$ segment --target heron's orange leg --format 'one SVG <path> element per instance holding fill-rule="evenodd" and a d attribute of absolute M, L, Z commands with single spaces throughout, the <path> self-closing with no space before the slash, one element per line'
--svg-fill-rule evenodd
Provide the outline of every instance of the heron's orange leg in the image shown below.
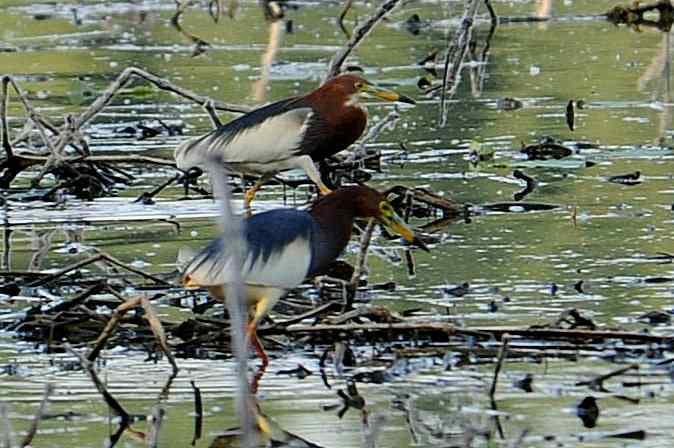
<path fill-rule="evenodd" d="M 269 363 L 269 359 L 266 353 L 262 344 L 257 336 L 256 329 L 256 323 L 252 322 L 248 324 L 247 331 L 247 340 L 252 344 L 255 349 L 257 356 L 261 359 L 263 367 L 267 367 Z"/>
<path fill-rule="evenodd" d="M 250 386 L 250 393 L 254 395 L 257 393 L 259 387 L 259 383 L 264 375 L 267 367 L 269 363 L 269 359 L 256 333 L 256 326 L 254 322 L 249 322 L 247 330 L 247 336 L 246 340 L 251 342 L 255 349 L 257 356 L 261 359 L 262 363 L 256 371 L 254 376 L 251 381 Z"/>

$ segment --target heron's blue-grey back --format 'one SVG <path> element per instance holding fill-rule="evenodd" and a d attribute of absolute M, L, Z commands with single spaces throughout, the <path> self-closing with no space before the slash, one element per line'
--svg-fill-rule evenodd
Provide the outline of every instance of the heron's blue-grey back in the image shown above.
<path fill-rule="evenodd" d="M 246 245 L 242 273 L 243 282 L 250 285 L 270 286 L 281 288 L 291 288 L 300 284 L 306 277 L 311 265 L 319 230 L 317 223 L 307 212 L 291 209 L 279 209 L 255 215 L 244 222 L 244 240 Z M 213 286 L 225 284 L 231 280 L 234 267 L 231 258 L 231 248 L 223 242 L 221 237 L 210 242 L 189 264 L 185 270 L 185 275 L 189 277 L 194 284 L 202 286 Z"/>

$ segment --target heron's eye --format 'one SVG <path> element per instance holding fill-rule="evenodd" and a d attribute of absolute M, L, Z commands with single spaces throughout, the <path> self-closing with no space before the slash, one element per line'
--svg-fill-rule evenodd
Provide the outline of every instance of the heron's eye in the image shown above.
<path fill-rule="evenodd" d="M 380 208 L 381 212 L 387 215 L 389 215 L 393 213 L 393 209 L 391 205 L 387 202 L 381 202 L 380 204 Z"/>
<path fill-rule="evenodd" d="M 357 90 L 361 90 L 363 87 L 363 83 L 361 82 L 356 82 L 354 85 L 355 89 Z"/>

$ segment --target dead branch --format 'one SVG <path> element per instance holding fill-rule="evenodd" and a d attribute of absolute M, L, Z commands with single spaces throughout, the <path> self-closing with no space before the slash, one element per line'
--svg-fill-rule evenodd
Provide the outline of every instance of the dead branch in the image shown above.
<path fill-rule="evenodd" d="M 88 362 L 92 362 L 96 359 L 108 340 L 112 335 L 122 317 L 129 311 L 137 307 L 141 304 L 141 298 L 132 298 L 120 305 L 114 310 L 108 323 L 95 342 L 95 346 L 87 356 Z"/>
<path fill-rule="evenodd" d="M 55 154 L 56 149 L 48 137 L 46 129 L 43 124 L 43 120 L 40 114 L 39 114 L 28 100 L 26 95 L 18 84 L 14 80 L 11 76 L 3 76 L 3 84 L 6 82 L 11 85 L 23 106 L 30 120 L 32 120 L 36 127 L 45 145 L 49 150 L 50 155 Z"/>
<path fill-rule="evenodd" d="M 32 421 L 31 425 L 20 446 L 25 447 L 30 446 L 34 437 L 37 432 L 38 427 L 43 415 L 45 414 L 49 398 L 54 389 L 53 385 L 48 382 L 45 386 L 43 396 L 37 411 Z"/>
<path fill-rule="evenodd" d="M 8 157 L 0 163 L 0 169 L 6 169 L 0 180 L 0 186 L 7 188 L 17 174 L 31 166 L 43 163 L 42 169 L 32 182 L 38 183 L 45 174 L 56 166 L 84 160 L 78 157 L 67 158 L 64 151 L 66 146 L 71 145 L 77 149 L 83 157 L 88 156 L 88 148 L 81 132 L 82 128 L 110 103 L 113 97 L 135 77 L 143 79 L 161 90 L 167 91 L 202 105 L 210 104 L 213 109 L 241 113 L 247 112 L 250 108 L 215 101 L 175 85 L 164 79 L 135 67 L 129 67 L 123 71 L 95 101 L 79 115 L 66 117 L 61 128 L 52 125 L 33 108 L 22 89 L 11 76 L 2 77 L 3 96 L 0 100 L 0 122 L 6 110 L 1 105 L 7 102 L 7 86 L 11 85 L 23 105 L 29 119 L 35 126 L 49 152 L 47 156 L 24 155 L 18 156 L 12 152 L 5 115 L 3 126 L 3 149 Z M 168 160 L 135 157 L 124 159 L 116 159 L 112 156 L 106 156 L 97 160 L 93 157 L 86 160 L 93 162 L 99 161 L 130 162 L 143 161 L 170 166 L 174 164 Z M 57 134 L 56 142 L 52 142 L 47 131 Z M 77 144 L 81 145 L 83 149 L 78 149 Z"/>
<path fill-rule="evenodd" d="M 616 376 L 619 376 L 631 370 L 639 370 L 639 364 L 632 364 L 630 365 L 613 371 L 603 375 L 601 375 L 590 380 L 577 382 L 574 386 L 587 386 L 591 389 L 603 392 L 609 392 L 603 385 L 604 381 L 605 381 Z"/>
<path fill-rule="evenodd" d="M 441 111 L 440 122 L 440 126 L 446 126 L 448 109 L 447 104 L 447 100 L 452 98 L 455 94 L 460 81 L 460 70 L 467 53 L 471 38 L 472 28 L 478 10 L 479 0 L 471 0 L 466 7 L 460 28 L 457 31 L 445 55 L 443 80 L 441 94 L 440 106 Z"/>
<path fill-rule="evenodd" d="M 128 271 L 159 284 L 167 286 L 172 286 L 171 283 L 165 281 L 155 276 L 133 267 L 126 264 L 106 253 L 99 252 L 98 254 L 84 260 L 77 262 L 54 273 L 41 278 L 26 286 L 33 287 L 40 286 L 51 282 L 61 277 L 66 274 L 89 264 L 101 261 L 104 261 L 117 266 Z"/>
<path fill-rule="evenodd" d="M 371 306 L 360 306 L 353 310 L 341 314 L 337 317 L 326 319 L 327 324 L 332 325 L 336 325 L 343 324 L 349 321 L 362 317 L 366 317 L 374 321 L 382 321 L 387 323 L 398 322 L 402 322 L 403 319 L 398 315 L 388 310 L 388 308 L 381 306 Z"/>
<path fill-rule="evenodd" d="M 385 196 L 395 195 L 399 197 L 391 200 L 395 206 L 399 201 L 401 208 L 406 205 L 405 199 L 410 197 L 414 200 L 435 208 L 441 210 L 444 217 L 451 217 L 459 215 L 465 211 L 465 205 L 458 202 L 449 197 L 441 196 L 427 189 L 421 188 L 410 188 L 403 185 L 395 185 L 383 192 Z"/>
<path fill-rule="evenodd" d="M 329 64 L 325 80 L 335 77 L 340 73 L 343 64 L 351 52 L 360 45 L 360 44 L 369 34 L 378 23 L 393 10 L 400 0 L 385 0 L 379 7 L 377 11 L 366 21 L 353 30 L 353 34 L 347 43 L 333 57 Z"/>
<path fill-rule="evenodd" d="M 338 307 L 338 304 L 334 302 L 329 302 L 305 313 L 298 315 L 294 317 L 280 322 L 276 322 L 274 326 L 277 327 L 285 327 L 301 322 L 306 319 L 308 319 L 319 316 L 326 313 L 331 310 Z"/>
<path fill-rule="evenodd" d="M 507 333 L 511 339 L 515 337 L 539 340 L 562 340 L 580 343 L 591 341 L 618 340 L 636 342 L 648 342 L 665 344 L 674 343 L 674 336 L 662 336 L 636 332 L 553 329 L 520 329 L 509 327 L 480 327 L 470 328 L 458 327 L 448 324 L 428 322 L 405 322 L 401 323 L 383 324 L 377 323 L 363 324 L 329 325 L 322 324 L 310 326 L 304 325 L 291 325 L 284 329 L 274 328 L 259 329 L 262 334 L 279 334 L 284 333 L 289 335 L 300 334 L 332 335 L 336 333 L 353 334 L 360 332 L 375 334 L 383 334 L 397 336 L 411 333 L 424 334 L 434 339 L 446 341 L 449 336 L 472 336 L 484 339 L 494 338 L 499 339 Z"/>
<path fill-rule="evenodd" d="M 202 105 L 212 99 L 195 93 L 187 89 L 177 86 L 170 82 L 149 72 L 136 67 L 130 67 L 125 69 L 97 100 L 93 103 L 81 114 L 75 118 L 75 124 L 78 129 L 88 122 L 106 106 L 117 93 L 121 89 L 125 86 L 135 77 L 141 78 L 154 85 L 161 90 L 168 91 L 186 99 Z M 213 101 L 213 106 L 218 110 L 240 113 L 244 113 L 250 111 L 249 107 L 225 103 L 217 101 Z"/>

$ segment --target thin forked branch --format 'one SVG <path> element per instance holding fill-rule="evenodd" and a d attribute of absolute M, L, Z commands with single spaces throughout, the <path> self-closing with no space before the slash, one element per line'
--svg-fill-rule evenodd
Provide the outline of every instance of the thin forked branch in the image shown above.
<path fill-rule="evenodd" d="M 336 76 L 340 73 L 342 66 L 352 51 L 359 46 L 362 41 L 366 38 L 376 25 L 396 7 L 400 0 L 385 0 L 380 6 L 373 16 L 356 28 L 348 42 L 335 54 L 330 62 L 325 80 L 327 80 Z"/>

